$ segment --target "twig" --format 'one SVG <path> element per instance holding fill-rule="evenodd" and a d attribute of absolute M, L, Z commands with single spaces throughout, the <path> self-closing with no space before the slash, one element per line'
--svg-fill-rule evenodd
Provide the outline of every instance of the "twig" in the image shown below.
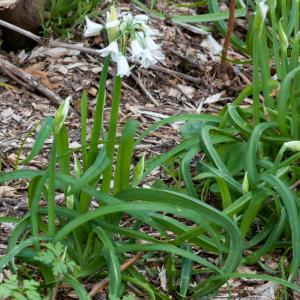
<path fill-rule="evenodd" d="M 106 278 L 101 281 L 93 286 L 92 290 L 90 291 L 89 296 L 91 297 L 95 296 L 98 292 L 102 291 L 108 284 L 109 280 L 107 276 Z M 122 272 L 123 271 L 124 271 L 130 266 L 140 259 L 144 254 L 145 253 L 141 252 L 128 260 L 122 264 L 120 268 Z"/>
<path fill-rule="evenodd" d="M 130 73 L 132 74 L 130 75 L 136 82 L 140 88 L 143 92 L 148 98 L 155 106 L 159 106 L 159 104 L 154 98 L 151 94 L 143 84 L 140 79 L 138 75 L 137 77 L 134 73 Z"/>
<path fill-rule="evenodd" d="M 226 63 L 226 60 L 230 44 L 231 36 L 233 31 L 235 19 L 235 0 L 230 0 L 229 13 L 229 17 L 228 22 L 226 35 L 223 48 L 221 61 L 221 65 L 223 65 L 223 67 Z"/>
<path fill-rule="evenodd" d="M 166 74 L 173 75 L 175 77 L 180 77 L 188 81 L 196 83 L 201 83 L 202 81 L 200 77 L 195 77 L 181 73 L 161 66 L 154 65 L 149 68 Z"/>
<path fill-rule="evenodd" d="M 58 47 L 75 50 L 93 55 L 100 57 L 102 60 L 101 53 L 96 49 L 94 49 L 80 46 L 72 44 L 49 40 L 44 39 L 30 32 L 19 27 L 9 23 L 2 20 L 0 20 L 0 25 L 15 31 L 28 37 L 32 39 L 37 43 L 44 46 L 54 47 Z M 188 81 L 196 83 L 200 83 L 201 82 L 201 78 L 194 77 L 169 69 L 159 66 L 153 65 L 155 66 L 150 66 L 150 69 L 165 73 L 171 75 L 175 77 L 180 77 Z M 138 62 L 134 60 L 134 63 L 138 64 Z"/>

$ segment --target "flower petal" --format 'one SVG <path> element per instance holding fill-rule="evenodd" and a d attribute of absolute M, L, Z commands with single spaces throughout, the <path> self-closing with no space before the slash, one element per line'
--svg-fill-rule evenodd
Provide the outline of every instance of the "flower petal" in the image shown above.
<path fill-rule="evenodd" d="M 140 43 L 137 39 L 133 39 L 131 42 L 131 49 L 132 59 L 136 59 L 137 57 L 137 59 L 141 57 L 143 49 L 140 44 Z"/>
<path fill-rule="evenodd" d="M 87 16 L 85 17 L 86 23 L 86 27 L 84 33 L 84 37 L 90 37 L 95 36 L 99 34 L 103 28 L 103 26 L 102 25 L 92 21 Z"/>
<path fill-rule="evenodd" d="M 98 52 L 102 55 L 100 56 L 105 57 L 109 55 L 113 55 L 112 56 L 113 59 L 117 54 L 118 56 L 119 52 L 118 45 L 116 41 L 111 42 L 107 47 L 106 47 L 102 49 L 98 50 Z"/>
<path fill-rule="evenodd" d="M 156 64 L 157 63 L 157 59 L 153 56 L 149 49 L 144 49 L 141 56 L 142 56 L 141 61 L 141 63 L 142 67 L 146 68 L 150 68 L 149 67 Z"/>
<path fill-rule="evenodd" d="M 119 57 L 117 63 L 117 75 L 121 77 L 125 76 L 129 76 L 130 74 L 130 68 L 126 58 L 124 55 L 119 55 Z"/>
<path fill-rule="evenodd" d="M 145 41 L 146 47 L 150 50 L 156 50 L 160 48 L 160 46 L 154 42 L 152 38 L 150 38 L 147 34 L 145 37 Z"/>
<path fill-rule="evenodd" d="M 158 49 L 156 50 L 155 50 L 151 52 L 153 56 L 154 56 L 156 60 L 160 61 L 164 61 L 165 59 L 165 55 Z"/>

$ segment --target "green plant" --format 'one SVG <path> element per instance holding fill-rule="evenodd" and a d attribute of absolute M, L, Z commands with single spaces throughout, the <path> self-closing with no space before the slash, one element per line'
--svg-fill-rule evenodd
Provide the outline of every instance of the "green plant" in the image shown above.
<path fill-rule="evenodd" d="M 15 258 L 40 271 L 41 281 L 45 287 L 44 293 L 54 297 L 60 284 L 65 283 L 74 288 L 81 299 L 88 299 L 88 295 L 81 283 L 83 279 L 92 278 L 99 279 L 108 276 L 109 285 L 108 294 L 109 299 L 120 299 L 125 292 L 124 283 L 128 281 L 144 290 L 150 299 L 168 299 L 167 295 L 152 285 L 132 265 L 125 271 L 121 273 L 121 264 L 126 261 L 125 253 L 141 252 L 151 256 L 157 251 L 175 256 L 179 262 L 182 258 L 182 282 L 179 289 L 182 296 L 187 294 L 189 284 L 187 274 L 193 261 L 199 266 L 199 271 L 217 275 L 235 271 L 241 260 L 243 247 L 240 234 L 233 221 L 210 206 L 184 194 L 166 191 L 135 188 L 145 174 L 142 174 L 146 164 L 143 157 L 131 175 L 130 170 L 134 147 L 140 142 L 143 136 L 136 140 L 137 123 L 129 120 L 124 126 L 121 136 L 117 138 L 117 120 L 121 90 L 121 84 L 124 65 L 119 65 L 120 57 L 124 56 L 126 47 L 125 40 L 131 38 L 140 44 L 133 46 L 134 52 L 145 66 L 156 62 L 159 57 L 159 47 L 150 40 L 150 29 L 144 25 L 145 16 L 133 17 L 128 14 L 120 24 L 115 18 L 115 11 L 113 7 L 106 25 L 110 39 L 110 45 L 101 52 L 106 56 L 100 80 L 95 116 L 90 140 L 87 139 L 87 92 L 82 95 L 81 116 L 81 148 L 73 153 L 74 161 L 69 150 L 68 130 L 64 123 L 68 113 L 69 99 L 62 103 L 54 118 L 48 117 L 41 126 L 30 154 L 25 160 L 19 162 L 19 166 L 29 163 L 41 150 L 46 139 L 52 135 L 53 139 L 48 166 L 43 170 L 20 169 L 0 175 L 0 183 L 8 181 L 26 178 L 30 180 L 28 195 L 29 213 L 22 219 L 0 217 L 0 222 L 13 222 L 18 224 L 9 239 L 7 255 L 0 260 L 0 271 L 8 265 L 14 273 L 18 273 L 18 266 L 14 262 Z M 111 115 L 107 135 L 103 127 L 103 112 L 106 96 L 105 88 L 110 57 L 117 62 L 117 74 L 115 78 Z M 220 258 L 215 264 L 195 254 L 188 243 L 215 252 Z M 199 120 L 214 122 L 219 117 L 196 115 L 174 117 L 174 120 Z M 224 283 L 222 279 L 203 285 L 203 293 L 207 294 L 215 290 Z M 141 231 L 144 225 L 160 233 L 161 238 L 157 239 Z M 65 204 L 59 207 L 54 200 L 57 193 L 64 194 Z M 121 220 L 130 216 L 134 221 L 134 225 L 122 226 Z M 101 207 L 91 210 L 91 200 L 97 201 Z M 47 200 L 47 208 L 40 207 L 39 203 L 41 199 Z M 107 50 L 120 46 L 121 53 Z M 170 230 L 175 234 L 171 239 L 166 230 Z M 154 47 L 151 54 L 147 47 Z M 78 272 L 71 272 L 78 265 Z M 195 224 L 195 228 L 185 224 Z M 41 251 L 46 246 L 46 251 Z M 117 143 L 119 148 L 115 150 Z"/>
<path fill-rule="evenodd" d="M 45 36 L 53 32 L 61 36 L 67 37 L 69 38 L 73 29 L 78 25 L 83 23 L 85 15 L 90 14 L 99 3 L 99 0 L 50 0 L 45 10 L 44 17 L 43 29 Z"/>
<path fill-rule="evenodd" d="M 0 285 L 0 295 L 1 299 L 11 299 L 15 300 L 19 299 L 24 300 L 42 300 L 42 298 L 39 293 L 37 289 L 41 286 L 40 285 L 37 281 L 33 280 L 25 280 L 20 284 L 16 275 L 12 275 L 9 279 L 5 280 L 5 282 Z"/>

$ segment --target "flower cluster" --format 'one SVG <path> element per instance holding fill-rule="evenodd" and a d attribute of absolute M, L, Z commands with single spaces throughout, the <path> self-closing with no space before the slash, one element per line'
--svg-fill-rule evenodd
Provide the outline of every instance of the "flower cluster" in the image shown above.
<path fill-rule="evenodd" d="M 106 47 L 98 51 L 102 57 L 110 56 L 113 61 L 117 64 L 117 75 L 122 77 L 130 75 L 130 68 L 126 57 L 127 43 L 130 42 L 130 51 L 132 60 L 139 60 L 142 67 L 147 68 L 165 59 L 164 55 L 161 51 L 160 45 L 154 42 L 152 36 L 157 35 L 157 31 L 150 28 L 146 23 L 148 20 L 148 15 L 140 15 L 132 16 L 131 13 L 123 14 L 120 19 L 118 17 L 114 7 L 109 11 L 107 17 L 107 22 L 105 26 L 91 21 L 86 15 L 86 26 L 84 34 L 84 37 L 89 37 L 98 35 L 105 28 L 107 31 L 110 44 Z"/>

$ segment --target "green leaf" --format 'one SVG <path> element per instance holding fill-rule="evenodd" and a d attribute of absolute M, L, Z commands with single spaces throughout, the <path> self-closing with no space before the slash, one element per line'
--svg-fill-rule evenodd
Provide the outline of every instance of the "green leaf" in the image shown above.
<path fill-rule="evenodd" d="M 25 164 L 31 161 L 41 150 L 46 140 L 48 139 L 52 132 L 54 124 L 54 119 L 51 117 L 46 117 L 46 118 L 40 129 L 38 134 L 33 145 L 30 153 L 26 159 L 21 162 L 23 164 Z"/>
<path fill-rule="evenodd" d="M 120 263 L 117 255 L 115 249 L 115 247 L 110 239 L 104 230 L 100 227 L 95 227 L 94 230 L 98 237 L 100 239 L 104 246 L 105 252 L 105 257 L 107 260 L 109 267 L 109 299 L 119 299 L 120 297 L 121 285 L 121 274 Z"/>
<path fill-rule="evenodd" d="M 191 278 L 192 272 L 192 260 L 191 260 L 188 258 L 183 258 L 182 261 L 181 273 L 180 282 L 180 296 L 183 298 L 185 298 L 187 294 Z M 192 252 L 192 250 L 191 246 L 187 243 L 183 244 L 181 247 L 187 251 Z"/>
<path fill-rule="evenodd" d="M 69 193 L 70 194 L 72 194 L 79 191 L 86 185 L 97 179 L 97 182 L 100 176 L 109 164 L 109 160 L 108 158 L 105 150 L 103 150 L 99 152 L 97 157 L 95 161 L 83 174 L 79 179 L 77 182 L 76 186 L 73 187 Z"/>
<path fill-rule="evenodd" d="M 129 188 L 130 171 L 130 167 L 134 148 L 134 136 L 136 131 L 138 127 L 138 122 L 133 120 L 129 120 L 125 125 L 122 131 L 118 153 L 116 163 L 116 167 L 114 179 L 114 192 L 116 193 L 123 189 Z"/>

